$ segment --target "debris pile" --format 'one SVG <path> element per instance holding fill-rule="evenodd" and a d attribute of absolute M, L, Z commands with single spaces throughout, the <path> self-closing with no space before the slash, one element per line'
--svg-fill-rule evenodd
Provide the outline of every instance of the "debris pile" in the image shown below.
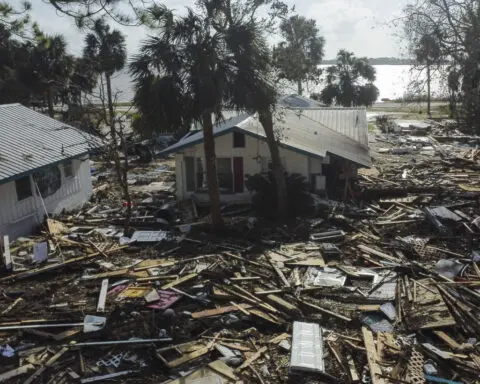
<path fill-rule="evenodd" d="M 262 221 L 243 209 L 229 221 L 228 228 L 222 236 L 210 232 L 194 204 L 181 207 L 170 205 L 172 198 L 165 172 L 150 175 L 145 181 L 135 175 L 134 207 L 133 236 L 123 236 L 121 200 L 108 187 L 108 181 L 98 180 L 94 200 L 77 213 L 49 219 L 43 235 L 4 243 L 4 260 L 11 270 L 0 278 L 0 382 L 49 383 L 91 383 L 109 380 L 126 383 L 368 383 L 479 383 L 480 361 L 480 258 L 478 239 L 480 232 L 478 179 L 453 175 L 478 173 L 477 159 L 455 160 L 443 155 L 433 161 L 412 163 L 407 159 L 398 167 L 388 158 L 377 158 L 377 172 L 363 173 L 361 183 L 363 198 L 358 204 L 332 203 L 332 210 L 324 218 L 304 218 L 280 225 Z M 162 183 L 160 189 L 152 192 L 151 183 Z"/>

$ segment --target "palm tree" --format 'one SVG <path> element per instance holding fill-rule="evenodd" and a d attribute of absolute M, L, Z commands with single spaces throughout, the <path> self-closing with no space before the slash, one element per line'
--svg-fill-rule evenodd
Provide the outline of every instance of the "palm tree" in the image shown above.
<path fill-rule="evenodd" d="M 151 37 L 145 41 L 130 67 L 130 71 L 136 82 L 136 94 L 135 101 L 141 111 L 146 106 L 141 102 L 150 91 L 145 87 L 152 87 L 158 101 L 158 108 L 169 117 L 173 114 L 165 111 L 169 107 L 171 112 L 183 117 L 175 121 L 171 118 L 170 123 L 180 126 L 186 121 L 193 120 L 203 127 L 207 182 L 209 194 L 212 223 L 216 229 L 222 229 L 224 224 L 220 208 L 220 197 L 216 166 L 215 145 L 213 133 L 213 118 L 220 119 L 229 76 L 229 60 L 226 56 L 220 35 L 210 28 L 208 19 L 204 20 L 189 9 L 184 17 L 174 17 L 173 13 L 165 8 L 157 8 L 157 20 L 160 26 L 158 36 Z M 151 85 L 159 82 L 173 91 L 171 96 L 154 91 L 159 89 Z"/>
<path fill-rule="evenodd" d="M 285 170 L 281 162 L 279 148 L 274 131 L 274 120 L 273 116 L 277 95 L 271 75 L 273 73 L 272 66 L 272 58 L 264 37 L 261 24 L 248 14 L 244 13 L 245 19 L 233 16 L 230 6 L 223 8 L 229 22 L 225 26 L 224 32 L 227 46 L 234 57 L 236 68 L 230 88 L 233 92 L 228 99 L 234 108 L 258 113 L 259 120 L 264 129 L 270 153 L 277 194 L 277 218 L 284 219 L 288 213 L 288 206 Z"/>
<path fill-rule="evenodd" d="M 327 68 L 327 74 L 326 78 L 327 86 L 321 91 L 320 98 L 325 104 L 332 104 L 335 100 L 336 103 L 345 107 L 349 107 L 362 105 L 369 106 L 373 104 L 378 97 L 379 92 L 373 83 L 376 78 L 376 72 L 374 67 L 369 64 L 367 58 L 358 58 L 351 52 L 344 50 L 340 50 L 337 55 L 337 64 Z"/>
<path fill-rule="evenodd" d="M 48 36 L 42 33 L 40 30 L 36 29 L 35 34 L 35 45 L 31 48 L 30 63 L 32 74 L 34 78 L 32 86 L 39 93 L 46 96 L 48 108 L 48 113 L 52 118 L 54 115 L 54 98 L 56 98 L 60 90 L 65 89 L 68 85 L 69 78 L 73 68 L 73 58 L 66 53 L 67 45 L 65 38 L 61 35 Z"/>
<path fill-rule="evenodd" d="M 105 76 L 107 91 L 107 101 L 109 113 L 109 123 L 111 130 L 112 140 L 116 142 L 115 117 L 111 84 L 111 78 L 115 72 L 122 70 L 125 66 L 127 54 L 126 50 L 125 39 L 121 32 L 115 29 L 111 30 L 109 25 L 102 19 L 97 19 L 94 23 L 93 32 L 88 34 L 85 39 L 84 57 L 89 60 L 93 64 L 97 71 Z"/>
<path fill-rule="evenodd" d="M 94 23 L 93 28 L 93 32 L 88 34 L 85 39 L 84 57 L 95 68 L 97 72 L 105 76 L 107 91 L 108 119 L 110 129 L 111 149 L 118 181 L 122 190 L 127 206 L 124 226 L 125 234 L 130 231 L 129 225 L 132 209 L 131 198 L 127 179 L 128 165 L 127 146 L 121 126 L 118 135 L 115 124 L 116 122 L 112 95 L 111 78 L 115 72 L 122 70 L 125 65 L 127 55 L 126 51 L 125 38 L 118 30 L 111 30 L 109 25 L 102 19 L 97 19 Z M 123 167 L 121 164 L 117 148 L 119 144 L 125 154 Z M 118 136 L 120 143 L 117 139 Z"/>

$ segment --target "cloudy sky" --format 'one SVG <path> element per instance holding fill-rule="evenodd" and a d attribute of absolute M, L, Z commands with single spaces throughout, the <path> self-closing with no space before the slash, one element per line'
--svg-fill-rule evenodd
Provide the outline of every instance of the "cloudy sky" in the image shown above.
<path fill-rule="evenodd" d="M 349 50 L 360 56 L 377 57 L 399 57 L 403 54 L 400 42 L 392 25 L 392 20 L 400 16 L 402 10 L 409 0 L 302 0 L 294 1 L 288 0 L 287 4 L 294 5 L 297 13 L 316 20 L 319 28 L 326 40 L 326 58 L 333 58 L 339 49 L 344 48 Z M 42 30 L 48 33 L 57 33 L 65 35 L 69 44 L 69 51 L 74 54 L 81 54 L 83 43 L 83 33 L 77 29 L 69 17 L 58 14 L 53 7 L 42 0 L 31 0 L 32 6 L 32 19 L 38 22 Z M 127 27 L 119 27 L 126 34 L 129 53 L 135 53 L 141 41 L 147 33 L 143 28 Z M 165 0 L 166 5 L 179 10 L 186 5 L 193 6 L 194 0 Z"/>

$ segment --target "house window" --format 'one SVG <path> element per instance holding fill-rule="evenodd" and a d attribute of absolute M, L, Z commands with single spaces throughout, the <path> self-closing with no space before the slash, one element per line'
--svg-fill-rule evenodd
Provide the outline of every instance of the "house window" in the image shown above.
<path fill-rule="evenodd" d="M 245 148 L 245 135 L 242 133 L 237 132 L 233 132 L 233 147 L 236 148 Z"/>
<path fill-rule="evenodd" d="M 16 190 L 17 196 L 17 200 L 20 201 L 28 198 L 32 196 L 32 192 L 30 180 L 30 176 L 26 176 L 24 177 L 16 180 L 15 183 Z"/>
<path fill-rule="evenodd" d="M 217 171 L 219 186 L 221 192 L 231 192 L 233 189 L 233 176 L 231 158 L 217 158 Z"/>
<path fill-rule="evenodd" d="M 73 165 L 72 160 L 71 160 L 63 164 L 64 174 L 65 178 L 72 177 L 73 177 Z"/>
<path fill-rule="evenodd" d="M 39 190 L 42 197 L 44 198 L 48 196 L 53 195 L 61 186 L 61 176 L 60 169 L 56 166 L 55 166 L 42 170 L 34 174 L 34 179 L 37 184 Z"/>

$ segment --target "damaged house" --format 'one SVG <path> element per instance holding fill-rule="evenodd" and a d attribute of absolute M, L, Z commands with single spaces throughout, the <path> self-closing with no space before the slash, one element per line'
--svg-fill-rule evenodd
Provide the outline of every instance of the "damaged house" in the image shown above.
<path fill-rule="evenodd" d="M 292 106 L 292 100 L 289 100 L 288 107 L 283 106 L 276 117 L 275 130 L 280 140 L 280 154 L 283 166 L 289 174 L 300 174 L 308 181 L 312 191 L 330 194 L 343 193 L 346 181 L 355 178 L 359 167 L 369 167 L 371 163 L 368 144 L 368 126 L 365 108 L 333 108 Z M 241 114 L 220 122 L 214 127 L 215 147 L 217 162 L 217 170 L 222 202 L 248 202 L 252 196 L 245 186 L 245 176 L 268 172 L 271 166 L 270 155 L 263 128 L 256 116 Z M 175 154 L 177 199 L 184 200 L 193 197 L 200 203 L 208 201 L 202 131 L 191 131 L 176 143 L 162 151 L 161 155 Z"/>
<path fill-rule="evenodd" d="M 92 185 L 90 172 L 89 151 L 95 141 L 93 137 L 77 129 L 19 104 L 0 105 L 0 200 L 2 204 L 0 211 L 0 237 L 7 235 L 12 239 L 29 234 L 44 221 L 46 213 L 57 214 L 64 210 L 69 210 L 80 207 L 92 195 Z"/>

